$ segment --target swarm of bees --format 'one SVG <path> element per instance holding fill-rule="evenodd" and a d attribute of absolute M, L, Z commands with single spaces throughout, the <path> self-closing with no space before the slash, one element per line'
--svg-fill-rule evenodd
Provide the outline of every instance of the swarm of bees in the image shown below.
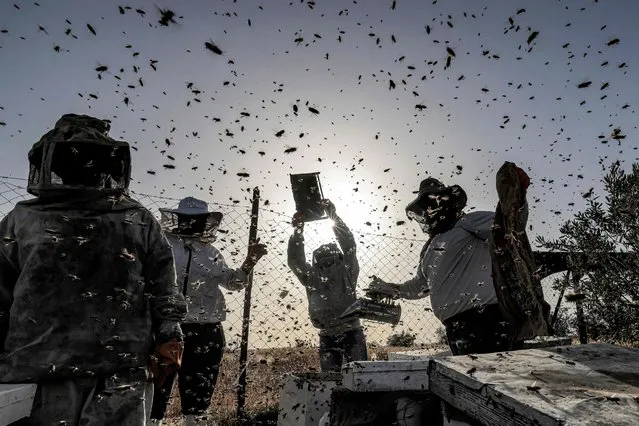
<path fill-rule="evenodd" d="M 400 166 L 361 164 L 364 157 L 400 162 L 401 168 L 465 181 L 483 200 L 492 195 L 485 182 L 497 157 L 511 153 L 532 164 L 560 165 L 584 181 L 567 178 L 544 178 L 545 170 L 535 170 L 539 176 L 532 208 L 561 216 L 566 212 L 549 201 L 561 185 L 577 194 L 577 204 L 596 200 L 599 176 L 588 176 L 589 165 L 575 165 L 576 152 L 601 156 L 601 164 L 611 156 L 634 154 L 633 92 L 622 81 L 635 62 L 618 58 L 627 46 L 625 34 L 604 26 L 593 29 L 587 43 L 558 39 L 532 20 L 527 9 L 496 10 L 487 2 L 462 10 L 435 0 L 418 5 L 396 0 L 385 2 L 382 20 L 373 19 L 362 0 L 335 7 L 318 2 L 305 0 L 285 2 L 290 10 L 264 2 L 262 6 L 231 1 L 198 12 L 187 2 L 175 8 L 137 9 L 126 4 L 109 6 L 113 16 L 92 14 L 81 20 L 34 23 L 28 28 L 18 28 L 8 18 L 0 25 L 0 56 L 7 59 L 11 41 L 46 40 L 46 52 L 57 60 L 80 50 L 83 43 L 111 43 L 126 54 L 104 58 L 99 47 L 87 57 L 72 61 L 74 70 L 82 69 L 96 86 L 84 86 L 80 78 L 72 99 L 90 110 L 113 110 L 114 118 L 134 117 L 140 128 L 131 147 L 144 153 L 143 182 L 164 194 L 165 176 L 181 191 L 196 190 L 216 196 L 216 188 L 237 180 L 243 200 L 229 199 L 232 205 L 248 202 L 247 181 L 278 187 L 281 177 L 295 168 L 320 167 L 340 174 L 352 199 L 377 199 L 384 204 L 369 207 L 370 217 L 359 217 L 357 224 L 382 235 L 396 233 L 406 238 L 424 239 L 418 231 L 410 231 L 402 208 L 410 183 L 399 182 Z M 166 40 L 186 40 L 196 13 L 215 15 L 216 22 L 180 48 L 164 43 L 158 53 L 145 50 L 136 36 L 141 28 Z M 25 112 L 13 111 L 6 105 L 0 108 L 0 132 L 11 137 L 27 132 L 12 123 Z M 560 3 L 555 13 L 569 10 L 576 21 L 602 3 L 583 2 L 578 5 Z M 289 22 L 265 25 L 266 12 L 307 19 L 304 29 L 292 28 Z M 414 9 L 415 18 L 401 24 L 417 30 L 410 34 L 392 23 Z M 606 126 L 594 119 L 592 103 L 602 102 Z M 253 69 L 259 49 L 265 49 L 273 60 Z M 588 302 L 588 294 L 576 291 L 563 297 L 570 302 Z M 574 143 L 585 134 L 591 136 L 598 148 L 587 153 L 586 142 Z M 470 139 L 461 145 L 444 133 L 463 123 L 454 133 Z M 480 128 L 491 128 L 495 145 L 481 140 Z M 176 91 L 169 70 L 184 69 Z M 32 2 L 13 4 L 13 10 L 26 14 Z M 169 58 L 197 58 L 181 68 Z M 271 198 L 274 211 L 288 210 L 290 206 Z M 115 15 L 118 21 L 118 39 L 109 31 Z M 527 70 L 549 70 L 536 81 Z M 573 22 L 565 22 L 558 33 L 570 34 Z M 584 125 L 577 133 L 567 127 L 572 120 Z M 387 215 L 387 229 L 371 216 Z M 355 128 L 356 140 L 344 140 L 343 134 Z M 542 388 L 535 382 L 526 389 L 536 393 Z M 286 78 L 305 82 L 302 90 Z M 279 294 L 291 299 L 296 293 L 282 290 Z M 250 51 L 237 48 L 246 38 Z M 266 26 L 272 39 L 260 39 Z M 285 313 L 293 312 L 297 304 L 291 302 Z M 522 74 L 505 74 L 511 66 Z M 472 168 L 468 161 L 485 164 Z M 563 85 L 564 93 L 553 92 Z M 197 63 L 197 70 L 185 69 Z M 273 267 L 273 274 L 285 274 Z"/>

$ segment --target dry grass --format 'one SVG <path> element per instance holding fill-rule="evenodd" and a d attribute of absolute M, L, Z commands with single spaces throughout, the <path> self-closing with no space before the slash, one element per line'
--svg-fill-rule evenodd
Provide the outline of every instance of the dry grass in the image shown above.
<path fill-rule="evenodd" d="M 318 350 L 317 347 L 281 348 L 250 351 L 247 373 L 246 411 L 250 414 L 263 412 L 276 409 L 279 401 L 279 396 L 282 375 L 290 372 L 298 372 L 319 371 L 319 361 Z M 238 424 L 235 420 L 236 402 L 236 384 L 239 366 L 239 353 L 226 353 L 223 359 L 217 384 L 210 407 L 209 416 L 217 421 L 219 425 L 231 425 Z M 174 393 L 167 411 L 167 425 L 174 426 L 180 425 L 179 419 L 180 415 L 179 398 L 174 388 Z M 419 348 L 391 347 L 369 348 L 369 358 L 386 361 L 388 352 L 406 351 Z"/>

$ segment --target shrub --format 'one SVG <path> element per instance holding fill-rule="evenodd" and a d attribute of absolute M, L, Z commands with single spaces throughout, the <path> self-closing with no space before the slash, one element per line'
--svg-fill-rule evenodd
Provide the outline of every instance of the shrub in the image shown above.
<path fill-rule="evenodd" d="M 387 345 L 392 346 L 406 347 L 410 347 L 414 345 L 416 338 L 416 334 L 411 334 L 404 331 L 400 333 L 396 333 L 389 336 L 387 340 Z"/>

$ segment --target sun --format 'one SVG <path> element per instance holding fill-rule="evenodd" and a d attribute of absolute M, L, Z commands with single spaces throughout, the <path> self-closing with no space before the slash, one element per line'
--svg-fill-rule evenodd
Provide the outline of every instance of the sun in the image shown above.
<path fill-rule="evenodd" d="M 319 245 L 331 242 L 335 242 L 335 238 L 333 228 L 334 223 L 332 219 L 327 218 L 306 223 L 305 226 L 305 236 L 308 243 L 313 244 L 312 249 L 316 249 Z"/>
<path fill-rule="evenodd" d="M 363 224 L 370 216 L 371 209 L 364 202 L 351 200 L 347 201 L 341 201 L 337 198 L 334 202 L 336 206 L 336 213 L 344 222 L 352 232 L 356 233 L 358 229 L 361 229 Z M 306 223 L 304 231 L 309 248 L 313 245 L 315 249 L 319 245 L 331 242 L 336 242 L 335 235 L 333 229 L 334 222 L 330 218 L 317 220 Z"/>

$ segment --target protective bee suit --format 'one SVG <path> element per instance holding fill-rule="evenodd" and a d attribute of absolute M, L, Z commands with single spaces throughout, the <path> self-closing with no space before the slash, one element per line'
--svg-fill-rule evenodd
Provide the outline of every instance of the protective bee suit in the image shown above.
<path fill-rule="evenodd" d="M 0 345 L 0 383 L 38 383 L 30 424 L 104 424 L 143 425 L 152 400 L 151 367 L 174 369 L 179 362 L 180 322 L 186 314 L 186 304 L 177 289 L 175 271 L 171 249 L 152 214 L 128 195 L 130 160 L 129 145 L 108 137 L 110 123 L 92 117 L 66 114 L 29 151 L 30 174 L 27 191 L 37 198 L 18 203 L 0 223 Z M 155 346 L 156 356 L 151 358 Z"/>
<path fill-rule="evenodd" d="M 182 325 L 185 336 L 182 367 L 177 374 L 181 408 L 187 426 L 203 420 L 210 405 L 225 347 L 225 338 L 222 323 L 226 318 L 226 306 L 222 288 L 233 291 L 245 289 L 249 274 L 257 262 L 266 252 L 265 246 L 259 243 L 249 247 L 246 259 L 239 269 L 229 267 L 219 250 L 212 244 L 223 216 L 220 212 L 209 212 L 207 202 L 191 197 L 181 200 L 177 209 L 161 209 L 161 224 L 173 251 L 180 289 L 185 297 L 188 305 L 188 313 Z M 160 420 L 164 418 L 176 374 L 171 374 L 162 386 L 156 388 L 151 415 L 152 419 Z"/>
<path fill-rule="evenodd" d="M 333 231 L 342 251 L 333 243 L 322 245 L 313 252 L 313 264 L 306 263 L 303 229 L 303 215 L 297 212 L 293 219 L 294 232 L 289 239 L 288 248 L 288 266 L 305 288 L 308 300 L 309 317 L 314 327 L 319 329 L 320 341 L 320 364 L 322 371 L 339 370 L 344 362 L 367 360 L 365 337 L 359 319 L 355 318 L 340 319 L 340 315 L 356 301 L 356 288 L 359 271 L 359 266 L 356 255 L 356 242 L 350 230 L 336 213 L 333 204 L 326 200 L 326 210 L 330 219 L 334 221 Z"/>

